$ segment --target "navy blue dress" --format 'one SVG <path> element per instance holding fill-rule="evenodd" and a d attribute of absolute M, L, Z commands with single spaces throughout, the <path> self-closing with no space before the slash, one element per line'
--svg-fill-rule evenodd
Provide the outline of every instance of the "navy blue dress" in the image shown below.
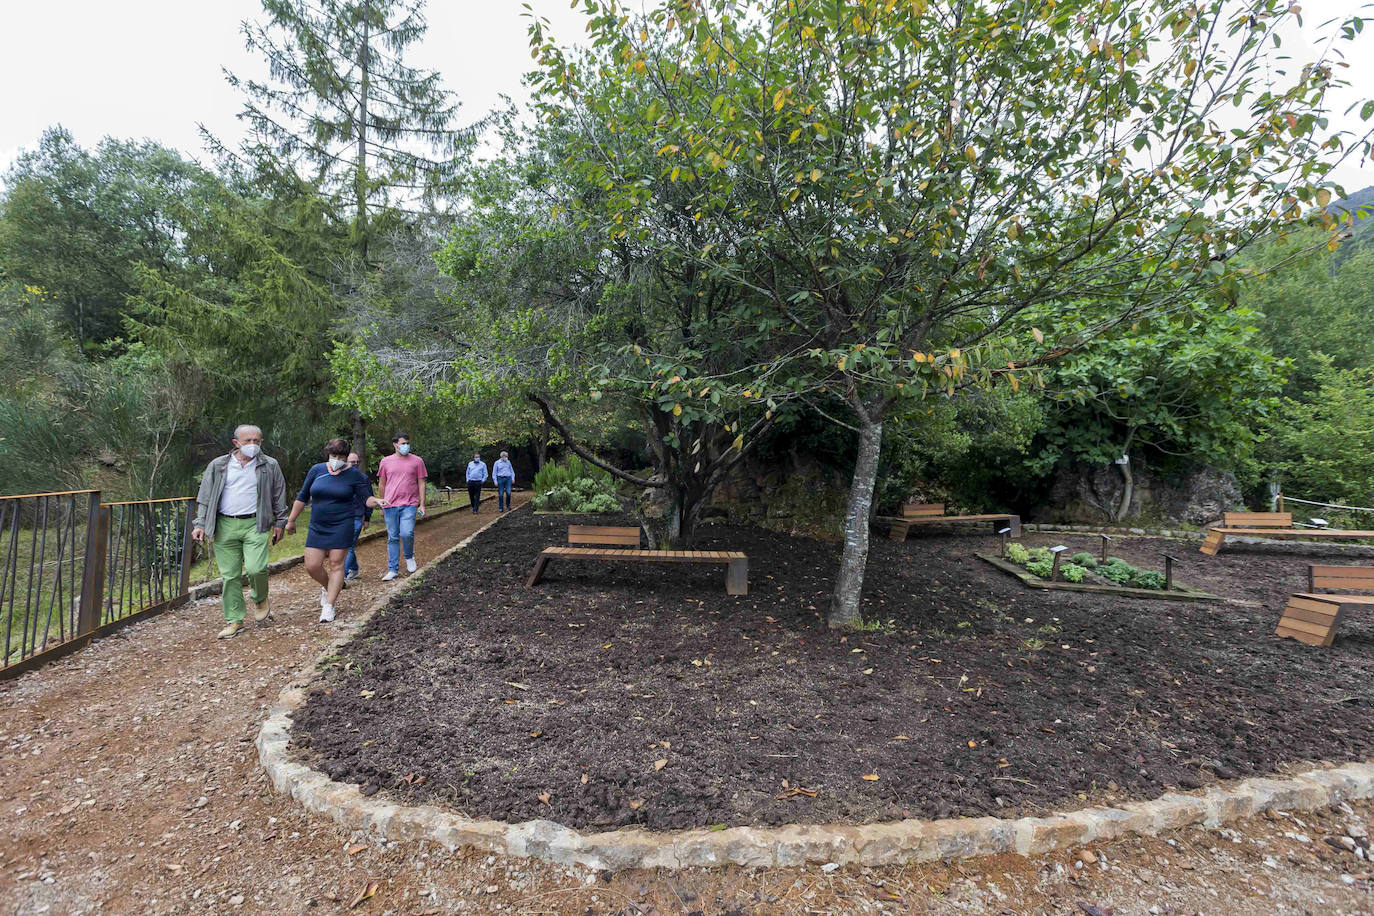
<path fill-rule="evenodd" d="M 330 475 L 326 464 L 320 463 L 310 469 L 296 499 L 312 507 L 306 542 L 307 547 L 322 549 L 348 549 L 354 544 L 354 521 L 357 505 L 366 501 L 371 494 L 371 487 L 367 477 L 355 468 L 346 468 L 336 475 Z"/>

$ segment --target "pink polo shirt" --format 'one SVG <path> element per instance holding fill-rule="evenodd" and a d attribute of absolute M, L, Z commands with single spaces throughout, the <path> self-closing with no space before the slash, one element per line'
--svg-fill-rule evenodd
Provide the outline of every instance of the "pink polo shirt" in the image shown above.
<path fill-rule="evenodd" d="M 422 482 L 427 476 L 425 464 L 419 456 L 413 454 L 404 456 L 393 454 L 383 458 L 379 464 L 378 477 L 384 479 L 384 488 L 383 497 L 390 506 L 418 506 Z"/>

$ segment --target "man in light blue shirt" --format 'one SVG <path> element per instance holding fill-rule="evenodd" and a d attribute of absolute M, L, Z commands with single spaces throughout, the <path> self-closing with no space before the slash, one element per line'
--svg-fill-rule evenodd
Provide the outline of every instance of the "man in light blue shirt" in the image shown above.
<path fill-rule="evenodd" d="M 489 477 L 489 470 L 481 458 L 480 452 L 476 452 L 467 467 L 466 478 L 472 510 L 474 514 L 478 514 L 480 504 L 482 487 Z"/>
<path fill-rule="evenodd" d="M 515 473 L 506 451 L 502 451 L 498 459 L 493 465 L 493 474 L 498 492 L 498 512 L 506 512 L 511 506 L 511 494 Z"/>

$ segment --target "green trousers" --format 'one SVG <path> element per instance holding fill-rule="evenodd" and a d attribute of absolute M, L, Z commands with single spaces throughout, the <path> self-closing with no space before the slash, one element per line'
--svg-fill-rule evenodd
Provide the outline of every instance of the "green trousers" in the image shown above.
<path fill-rule="evenodd" d="M 247 580 L 253 601 L 262 603 L 268 596 L 268 566 L 270 543 L 270 532 L 258 532 L 256 519 L 239 519 L 221 516 L 217 519 L 213 544 L 215 558 L 223 580 L 222 603 L 226 620 L 231 623 L 245 619 L 246 609 L 242 588 L 243 580 Z"/>

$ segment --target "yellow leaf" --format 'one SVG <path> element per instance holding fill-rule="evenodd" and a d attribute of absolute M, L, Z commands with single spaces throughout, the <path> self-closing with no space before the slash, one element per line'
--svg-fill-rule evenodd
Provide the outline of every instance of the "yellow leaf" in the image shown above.
<path fill-rule="evenodd" d="M 926 361 L 926 357 L 924 353 L 917 351 L 913 351 L 913 360 L 918 363 L 922 363 Z"/>
<path fill-rule="evenodd" d="M 1009 374 L 1008 378 L 1013 391 L 1015 392 L 1019 391 L 1019 379 L 1013 374 Z"/>
<path fill-rule="evenodd" d="M 778 90 L 773 98 L 773 107 L 775 111 L 781 111 L 785 104 L 785 90 Z"/>
<path fill-rule="evenodd" d="M 672 412 L 675 417 L 682 415 L 682 409 L 680 405 L 675 404 Z"/>
<path fill-rule="evenodd" d="M 978 746 L 976 740 L 969 740 L 967 743 L 970 748 L 975 748 Z"/>
<path fill-rule="evenodd" d="M 867 774 L 860 777 L 866 781 L 878 781 L 880 777 L 876 774 Z"/>
<path fill-rule="evenodd" d="M 733 446 L 736 450 L 741 450 L 744 443 L 744 437 L 741 435 L 736 437 L 734 441 Z"/>
<path fill-rule="evenodd" d="M 1327 189 L 1322 188 L 1317 193 L 1317 201 L 1319 206 L 1325 207 L 1330 203 L 1331 197 L 1331 192 Z"/>
<path fill-rule="evenodd" d="M 820 181 L 819 180 L 822 174 L 821 170 L 818 168 L 813 168 L 810 174 L 810 178 L 812 182 Z"/>
<path fill-rule="evenodd" d="M 1019 237 L 1021 231 L 1018 223 L 1011 223 L 1007 230 L 1007 235 L 1009 240 L 1014 241 Z"/>
<path fill-rule="evenodd" d="M 1032 332 L 1033 336 L 1038 343 L 1044 343 L 1044 334 L 1040 329 L 1032 327 Z"/>
<path fill-rule="evenodd" d="M 1185 64 L 1185 76 L 1191 77 L 1196 70 L 1197 66 L 1197 61 L 1194 59 L 1189 59 Z"/>
<path fill-rule="evenodd" d="M 659 771 L 663 769 L 668 762 L 666 758 L 656 760 L 653 764 L 654 771 Z"/>
<path fill-rule="evenodd" d="M 837 363 L 837 367 L 842 371 L 844 370 L 847 361 L 847 357 L 841 357 Z"/>

